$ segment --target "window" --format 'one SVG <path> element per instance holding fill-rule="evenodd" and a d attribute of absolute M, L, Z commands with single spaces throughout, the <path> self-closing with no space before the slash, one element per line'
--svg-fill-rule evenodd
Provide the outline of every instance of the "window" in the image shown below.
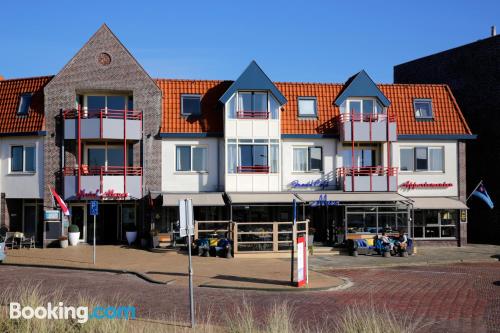
<path fill-rule="evenodd" d="M 400 151 L 400 170 L 403 171 L 413 171 L 414 169 L 414 155 L 413 148 L 401 148 Z"/>
<path fill-rule="evenodd" d="M 456 238 L 456 225 L 458 221 L 458 210 L 415 210 L 414 215 L 414 234 L 415 238 Z"/>
<path fill-rule="evenodd" d="M 416 147 L 414 148 L 400 148 L 400 171 L 439 171 L 444 172 L 444 147 Z"/>
<path fill-rule="evenodd" d="M 99 146 L 93 145 L 87 147 L 87 163 L 89 167 L 93 167 L 97 168 L 102 167 L 123 167 L 124 163 L 123 146 L 119 145 L 105 145 Z M 133 166 L 133 145 L 129 144 L 127 148 L 127 166 Z"/>
<path fill-rule="evenodd" d="M 199 172 L 207 172 L 208 151 L 208 147 L 196 146 L 176 146 L 176 171 L 183 171 L 188 172 L 192 171 Z"/>
<path fill-rule="evenodd" d="M 293 150 L 293 172 L 302 172 L 321 171 L 323 170 L 322 153 L 322 147 L 294 147 Z"/>
<path fill-rule="evenodd" d="M 415 117 L 418 119 L 432 119 L 433 117 L 432 106 L 432 102 L 431 100 L 419 99 L 415 99 L 414 102 Z"/>
<path fill-rule="evenodd" d="M 126 109 L 131 110 L 133 109 L 133 96 L 113 95 L 108 96 L 104 95 L 87 95 L 84 100 L 85 100 L 86 111 L 90 111 L 97 112 L 103 110 L 107 110 L 122 111 Z M 77 104 L 81 103 L 77 99 Z"/>
<path fill-rule="evenodd" d="M 17 115 L 21 116 L 25 116 L 28 115 L 29 111 L 30 103 L 31 103 L 32 95 L 31 93 L 25 93 L 20 96 L 19 107 L 18 105 Z"/>
<path fill-rule="evenodd" d="M 418 147 L 416 148 L 415 149 L 415 166 L 416 166 L 415 170 L 418 171 L 428 170 L 428 151 L 426 147 Z"/>
<path fill-rule="evenodd" d="M 191 116 L 196 116 L 201 115 L 201 96 L 199 95 L 182 95 L 181 98 L 181 113 L 182 115 Z"/>
<path fill-rule="evenodd" d="M 351 149 L 345 149 L 341 151 L 341 153 L 343 160 L 343 167 L 368 167 L 372 166 L 377 165 L 376 156 L 376 150 L 372 148 L 368 147 L 365 149 L 355 149 L 354 152 L 354 158 L 353 158 Z M 354 166 L 352 165 L 354 159 Z"/>
<path fill-rule="evenodd" d="M 34 146 L 11 146 L 11 155 L 10 168 L 11 172 L 23 172 L 32 173 L 36 172 L 36 151 Z"/>
<path fill-rule="evenodd" d="M 276 174 L 279 170 L 279 140 L 275 139 L 227 139 L 227 172 L 230 173 L 247 172 L 266 173 L 270 172 Z"/>
<path fill-rule="evenodd" d="M 299 97 L 298 100 L 298 107 L 299 117 L 317 117 L 317 101 L 315 97 Z"/>
<path fill-rule="evenodd" d="M 362 114 L 366 120 L 370 115 L 384 114 L 384 108 L 377 99 L 373 98 L 371 99 L 365 98 L 367 99 L 362 99 L 348 100 L 342 103 L 340 107 L 340 112 L 345 113 Z"/>

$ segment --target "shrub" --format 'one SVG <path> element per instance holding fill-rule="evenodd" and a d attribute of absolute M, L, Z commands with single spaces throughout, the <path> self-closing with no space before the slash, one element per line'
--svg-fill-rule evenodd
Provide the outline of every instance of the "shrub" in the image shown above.
<path fill-rule="evenodd" d="M 71 224 L 68 229 L 69 232 L 72 233 L 80 232 L 78 225 L 74 224 Z"/>

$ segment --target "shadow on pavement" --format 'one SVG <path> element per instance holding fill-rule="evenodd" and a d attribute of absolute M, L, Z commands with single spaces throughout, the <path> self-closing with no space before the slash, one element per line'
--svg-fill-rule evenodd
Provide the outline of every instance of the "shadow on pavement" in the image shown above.
<path fill-rule="evenodd" d="M 213 278 L 215 279 L 232 281 L 245 282 L 255 283 L 266 284 L 280 285 L 289 286 L 291 282 L 287 281 L 278 280 L 266 279 L 256 278 L 244 277 L 229 275 L 218 275 Z"/>
<path fill-rule="evenodd" d="M 155 274 L 162 275 L 179 276 L 188 276 L 188 274 L 186 273 L 168 272 L 167 272 L 149 271 L 145 273 L 148 274 Z"/>

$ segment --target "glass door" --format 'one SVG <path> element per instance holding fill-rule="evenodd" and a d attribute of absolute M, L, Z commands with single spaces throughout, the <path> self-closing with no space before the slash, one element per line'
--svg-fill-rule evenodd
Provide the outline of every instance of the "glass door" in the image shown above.
<path fill-rule="evenodd" d="M 132 226 L 136 226 L 136 212 L 135 205 L 122 205 L 121 208 L 122 206 L 121 212 L 122 212 L 121 239 L 119 240 L 126 240 L 126 238 L 125 234 L 126 230 L 130 230 L 129 227 Z"/>
<path fill-rule="evenodd" d="M 78 226 L 80 231 L 80 236 L 79 241 L 81 242 L 85 242 L 87 238 L 87 209 L 86 204 L 81 203 L 83 204 L 73 204 L 70 206 L 71 220 L 71 224 L 74 224 Z"/>
<path fill-rule="evenodd" d="M 23 227 L 22 229 L 25 236 L 28 237 L 32 236 L 36 237 L 37 235 L 37 208 L 36 204 L 25 204 L 23 208 Z"/>

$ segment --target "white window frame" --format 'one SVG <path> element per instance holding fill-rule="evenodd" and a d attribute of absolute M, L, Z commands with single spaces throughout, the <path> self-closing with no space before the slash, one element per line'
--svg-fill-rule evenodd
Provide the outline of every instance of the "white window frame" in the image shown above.
<path fill-rule="evenodd" d="M 323 146 L 309 145 L 295 145 L 297 146 L 292 146 L 292 172 L 295 173 L 318 173 L 320 174 L 324 172 L 324 155 L 323 150 L 324 152 Z M 296 149 L 306 149 L 307 151 L 306 158 L 307 162 L 306 165 L 306 169 L 305 171 L 299 170 L 295 170 L 295 163 L 294 156 L 295 158 L 294 150 Z M 311 169 L 311 165 L 310 150 L 312 148 L 320 148 L 321 150 L 321 170 L 319 169 Z"/>
<path fill-rule="evenodd" d="M 434 119 L 434 116 L 432 99 L 420 98 L 413 100 L 414 115 L 417 120 L 419 119 L 430 120 Z M 430 111 L 431 115 L 429 116 L 417 116 L 417 111 L 416 104 L 419 103 L 428 103 L 430 108 Z"/>
<path fill-rule="evenodd" d="M 105 93 L 89 93 L 83 95 L 83 111 L 88 112 L 88 97 L 91 96 L 104 96 L 105 98 L 105 112 L 109 111 L 108 110 L 107 104 L 108 106 L 107 98 L 111 96 L 115 97 L 118 96 L 125 97 L 125 108 L 129 109 L 128 108 L 129 100 L 131 96 L 133 101 L 133 96 L 130 94 L 125 94 Z"/>
<path fill-rule="evenodd" d="M 8 166 L 9 174 L 14 174 L 12 175 L 21 174 L 29 174 L 27 175 L 35 174 L 37 173 L 38 165 L 38 158 L 37 149 L 35 144 L 10 144 L 9 147 L 9 161 Z M 23 149 L 22 159 L 23 165 L 23 170 L 21 171 L 12 171 L 12 147 L 22 147 Z M 35 154 L 34 158 L 34 162 L 35 170 L 33 171 L 27 171 L 26 168 L 26 148 L 33 148 Z"/>
<path fill-rule="evenodd" d="M 174 167 L 175 173 L 184 174 L 190 174 L 194 173 L 201 174 L 208 174 L 209 154 L 208 149 L 208 145 L 184 144 L 176 144 L 174 149 L 175 151 L 175 158 L 174 163 L 175 161 Z M 177 147 L 190 147 L 190 170 L 177 170 Z M 202 170 L 198 171 L 193 170 L 193 160 L 194 156 L 193 152 L 194 148 L 203 148 L 207 150 L 206 170 Z"/>
<path fill-rule="evenodd" d="M 17 110 L 16 115 L 20 117 L 24 117 L 28 116 L 33 95 L 33 93 L 31 92 L 27 92 L 25 93 L 21 93 L 20 95 L 19 102 Z M 21 107 L 23 100 L 24 97 L 29 98 L 29 102 L 27 102 L 27 106 L 26 113 L 20 112 Z"/>
<path fill-rule="evenodd" d="M 297 115 L 299 119 L 317 119 L 318 117 L 318 108 L 317 97 L 315 96 L 299 96 L 297 99 L 297 110 L 298 114 Z M 300 101 L 303 100 L 314 101 L 314 115 L 302 115 L 300 111 Z"/>
<path fill-rule="evenodd" d="M 110 144 L 106 141 L 104 145 L 100 145 L 94 144 L 84 145 L 84 153 L 83 160 L 84 164 L 88 166 L 89 165 L 88 156 L 88 150 L 91 149 L 104 149 L 105 153 L 105 164 L 104 166 L 106 171 L 108 168 L 108 148 L 123 148 L 123 144 Z M 127 148 L 126 155 L 129 151 L 129 144 L 127 144 Z M 128 168 L 128 163 L 130 162 L 127 155 L 127 166 Z"/>
<path fill-rule="evenodd" d="M 180 99 L 180 103 L 181 115 L 184 116 L 191 116 L 196 117 L 201 116 L 201 111 L 202 113 L 201 107 L 201 103 L 202 95 L 200 94 L 181 94 Z M 194 113 L 186 113 L 184 112 L 183 103 L 184 98 L 193 99 L 197 98 L 199 100 L 200 106 L 200 111 L 198 114 Z"/>
<path fill-rule="evenodd" d="M 444 174 L 446 169 L 445 158 L 445 146 L 436 146 L 399 146 L 399 167 L 400 165 L 399 172 L 402 173 L 439 173 Z M 413 170 L 401 170 L 401 149 L 413 149 Z M 427 148 L 427 170 L 416 170 L 416 148 Z M 434 150 L 442 150 L 442 170 L 430 170 L 431 163 L 430 150 Z"/>
<path fill-rule="evenodd" d="M 267 153 L 268 151 L 267 159 L 269 170 L 269 174 L 279 174 L 281 169 L 281 148 L 282 150 L 281 141 L 278 139 L 258 138 L 254 139 L 249 139 L 243 138 L 239 139 L 233 138 L 228 138 L 225 143 L 226 152 L 229 150 L 228 145 L 235 145 L 236 147 L 237 160 L 236 167 L 241 166 L 240 145 L 260 145 L 267 146 Z M 278 163 L 276 172 L 272 172 L 271 157 L 271 147 L 274 145 L 278 146 Z M 228 174 L 237 175 L 237 172 L 233 173 L 229 172 L 228 158 L 228 154 L 226 154 L 225 161 L 225 172 Z M 261 142 L 265 140 L 267 142 Z"/>

